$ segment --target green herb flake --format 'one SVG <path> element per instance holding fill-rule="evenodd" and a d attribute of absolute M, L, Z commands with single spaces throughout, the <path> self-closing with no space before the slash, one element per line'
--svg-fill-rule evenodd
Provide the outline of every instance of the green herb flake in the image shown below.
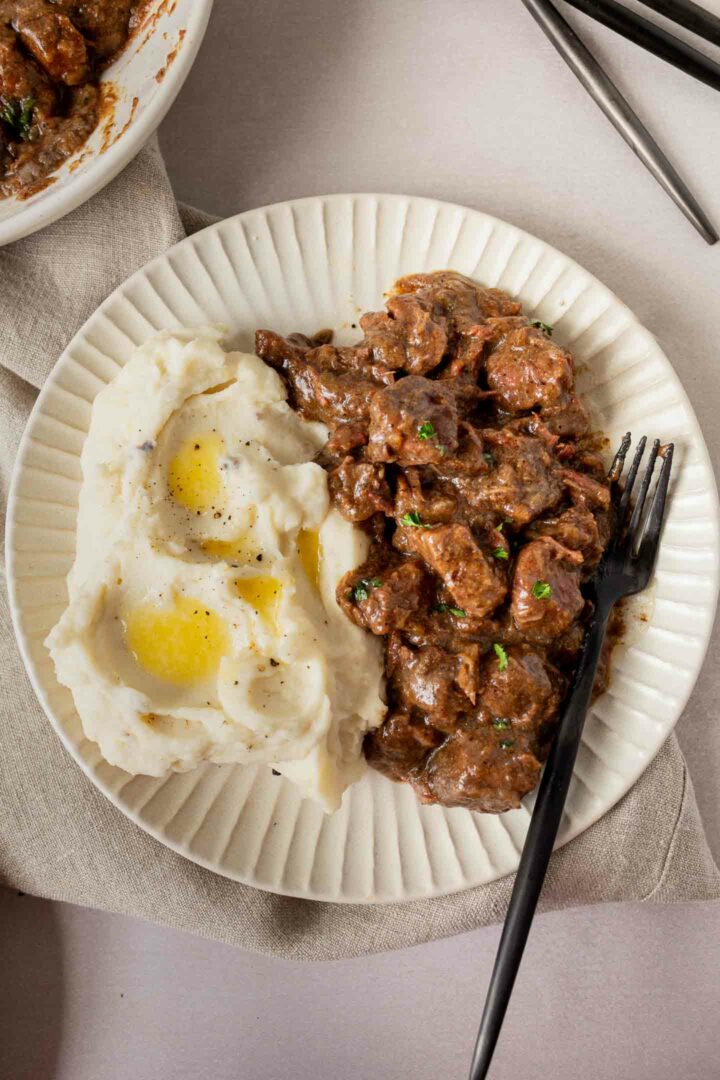
<path fill-rule="evenodd" d="M 424 421 L 418 428 L 418 435 L 421 440 L 427 440 L 436 436 L 436 430 L 432 422 L 428 421 Z"/>
<path fill-rule="evenodd" d="M 495 526 L 495 530 L 502 534 L 504 526 L 506 522 L 504 521 L 499 524 L 499 525 Z"/>
<path fill-rule="evenodd" d="M 500 741 L 500 748 L 504 750 L 511 749 L 515 745 L 513 740 L 508 739 L 504 739 Z"/>
<path fill-rule="evenodd" d="M 499 547 L 493 551 L 493 555 L 496 559 L 505 560 L 509 560 L 509 555 L 506 549 Z"/>
<path fill-rule="evenodd" d="M 494 465 L 494 459 L 492 453 L 488 451 L 483 452 L 483 457 L 487 464 L 491 467 Z"/>
<path fill-rule="evenodd" d="M 538 600 L 546 600 L 550 598 L 552 594 L 552 589 L 549 583 L 537 579 L 533 585 L 531 591 L 534 598 Z"/>
<path fill-rule="evenodd" d="M 432 610 L 437 613 L 449 613 L 459 618 L 464 618 L 468 614 L 465 610 L 458 607 L 452 607 L 445 603 L 440 603 L 435 605 Z"/>
<path fill-rule="evenodd" d="M 376 577 L 371 579 L 360 579 L 348 594 L 348 598 L 352 600 L 356 603 L 360 603 L 365 601 L 369 598 L 369 594 L 372 589 L 382 586 L 382 580 Z"/>
<path fill-rule="evenodd" d="M 493 720 L 493 727 L 498 731 L 507 729 L 509 726 L 509 722 L 505 719 L 497 718 Z"/>
<path fill-rule="evenodd" d="M 500 672 L 505 671 L 508 665 L 508 657 L 506 651 L 503 646 L 498 643 L 494 643 L 493 648 L 498 661 L 498 668 Z"/>
<path fill-rule="evenodd" d="M 16 99 L 12 100 L 0 99 L 0 119 L 11 131 L 14 136 L 22 141 L 27 141 L 30 136 L 35 105 L 35 100 L 31 95 L 20 100 Z"/>
<path fill-rule="evenodd" d="M 544 322 L 540 320 L 531 320 L 530 325 L 543 331 L 549 336 L 552 337 L 554 328 L 553 326 Z"/>
<path fill-rule="evenodd" d="M 421 521 L 418 511 L 411 511 L 406 513 L 399 519 L 399 523 L 404 526 L 409 527 L 431 528 L 433 525 L 425 524 Z"/>

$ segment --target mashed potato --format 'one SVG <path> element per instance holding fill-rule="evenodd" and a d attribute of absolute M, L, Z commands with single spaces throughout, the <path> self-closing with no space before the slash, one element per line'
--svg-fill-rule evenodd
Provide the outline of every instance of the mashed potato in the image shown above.
<path fill-rule="evenodd" d="M 190 769 L 202 761 L 270 763 L 330 811 L 338 807 L 344 789 L 362 774 L 362 734 L 383 720 L 381 644 L 345 619 L 334 598 L 337 580 L 366 557 L 367 538 L 329 506 L 325 471 L 311 460 L 327 438 L 324 426 L 303 421 L 287 406 L 282 380 L 256 356 L 223 351 L 220 330 L 205 328 L 158 334 L 140 349 L 96 400 L 82 457 L 83 477 L 77 531 L 77 556 L 68 580 L 70 604 L 47 640 L 59 680 L 71 689 L 87 737 L 97 742 L 106 760 L 130 772 L 157 776 Z"/>

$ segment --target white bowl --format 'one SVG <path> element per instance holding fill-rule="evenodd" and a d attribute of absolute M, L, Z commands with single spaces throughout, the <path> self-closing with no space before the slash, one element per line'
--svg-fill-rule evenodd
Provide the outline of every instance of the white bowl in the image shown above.
<path fill-rule="evenodd" d="M 527 311 L 554 325 L 557 341 L 572 348 L 579 364 L 578 386 L 614 446 L 627 429 L 677 444 L 671 494 L 654 583 L 645 595 L 648 624 L 641 638 L 616 655 L 611 686 L 590 709 L 558 838 L 562 845 L 592 824 L 624 795 L 662 746 L 680 716 L 701 667 L 713 623 L 718 589 L 718 500 L 710 462 L 696 418 L 677 377 L 657 343 L 615 295 L 565 255 L 511 225 L 475 211 L 430 200 L 393 195 L 338 195 L 299 200 L 237 215 L 193 235 L 134 274 L 107 299 L 72 340 L 44 386 L 28 424 L 18 456 L 8 510 L 7 557 L 10 600 L 19 646 L 37 695 L 64 744 L 94 783 L 129 817 L 163 843 L 217 873 L 273 891 L 313 899 L 353 902 L 399 901 L 439 895 L 492 881 L 516 870 L 535 796 L 527 797 L 521 808 L 499 816 L 419 804 L 410 786 L 394 784 L 372 769 L 346 793 L 340 811 L 329 817 L 266 767 L 206 766 L 162 779 L 133 777 L 106 763 L 84 735 L 69 691 L 59 684 L 43 640 L 68 603 L 65 576 L 73 563 L 82 448 L 95 395 L 115 376 L 137 345 L 157 329 L 212 322 L 226 323 L 233 347 L 252 350 L 256 327 L 309 333 L 326 326 L 338 328 L 341 344 L 358 337 L 357 314 L 383 306 L 383 292 L 403 273 L 451 267 L 521 298 Z"/>
<path fill-rule="evenodd" d="M 86 143 L 54 172 L 49 186 L 28 199 L 0 199 L 0 246 L 22 238 L 69 213 L 99 191 L 128 164 L 161 123 L 186 79 L 205 33 L 213 0 L 153 0 L 139 29 L 117 60 L 102 74 L 101 84 L 112 85 L 114 103 Z"/>

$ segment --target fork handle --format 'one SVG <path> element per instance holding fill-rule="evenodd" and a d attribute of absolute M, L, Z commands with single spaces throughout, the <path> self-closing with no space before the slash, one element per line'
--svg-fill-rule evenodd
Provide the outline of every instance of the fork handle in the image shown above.
<path fill-rule="evenodd" d="M 472 1063 L 469 1080 L 484 1080 L 489 1068 L 519 967 L 559 826 L 577 754 L 586 714 L 589 706 L 611 605 L 597 609 L 585 643 L 574 685 L 563 712 L 544 770 L 519 865 L 491 978 Z"/>

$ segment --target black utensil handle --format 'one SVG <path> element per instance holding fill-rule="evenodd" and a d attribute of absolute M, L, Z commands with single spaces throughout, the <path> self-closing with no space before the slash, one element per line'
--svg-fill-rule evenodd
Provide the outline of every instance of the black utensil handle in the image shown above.
<path fill-rule="evenodd" d="M 720 18 L 690 0 L 640 0 L 644 5 L 687 29 L 712 44 L 720 46 Z"/>
<path fill-rule="evenodd" d="M 571 694 L 565 708 L 544 770 L 509 904 L 478 1035 L 469 1080 L 484 1080 L 489 1068 L 519 967 L 558 830 L 576 758 L 585 717 L 589 706 L 607 624 L 609 608 L 598 612 L 589 631 Z"/>
<path fill-rule="evenodd" d="M 720 65 L 672 34 L 613 0 L 566 0 L 569 4 L 627 39 L 716 90 L 720 90 Z"/>

